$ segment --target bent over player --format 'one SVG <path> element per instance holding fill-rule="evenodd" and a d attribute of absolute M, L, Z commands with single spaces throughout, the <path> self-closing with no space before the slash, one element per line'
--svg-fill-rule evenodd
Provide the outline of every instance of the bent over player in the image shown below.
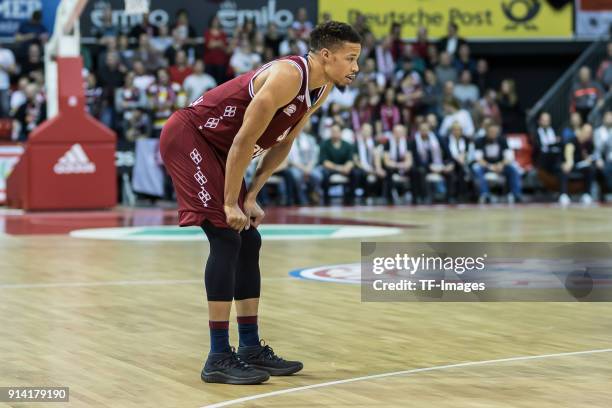
<path fill-rule="evenodd" d="M 361 50 L 360 37 L 352 27 L 344 23 L 330 21 L 316 27 L 311 33 L 310 52 L 305 56 L 289 56 L 267 63 L 257 70 L 246 73 L 207 92 L 188 107 L 174 113 L 161 132 L 160 149 L 165 166 L 173 181 L 177 197 L 180 226 L 201 226 L 209 241 L 210 251 L 205 270 L 205 282 L 208 304 L 211 349 L 201 375 L 203 381 L 233 384 L 256 384 L 266 381 L 270 375 L 290 375 L 302 369 L 302 363 L 279 358 L 268 345 L 260 343 L 257 322 L 260 287 L 259 254 L 262 239 L 257 229 L 265 214 L 256 201 L 257 193 L 289 153 L 292 143 L 314 111 L 320 107 L 335 85 L 345 87 L 353 81 L 358 71 L 357 60 Z M 230 347 L 228 330 L 231 302 L 235 301 L 238 322 L 239 346 L 237 353 Z M 248 190 L 243 178 L 250 161 L 263 153 L 254 178 Z"/>

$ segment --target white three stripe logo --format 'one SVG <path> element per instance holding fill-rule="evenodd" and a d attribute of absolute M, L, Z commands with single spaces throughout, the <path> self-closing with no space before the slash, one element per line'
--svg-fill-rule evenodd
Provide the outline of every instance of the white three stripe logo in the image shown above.
<path fill-rule="evenodd" d="M 89 159 L 81 145 L 77 143 L 72 146 L 57 162 L 54 167 L 54 172 L 57 174 L 76 174 L 95 173 L 96 169 L 96 165 Z"/>

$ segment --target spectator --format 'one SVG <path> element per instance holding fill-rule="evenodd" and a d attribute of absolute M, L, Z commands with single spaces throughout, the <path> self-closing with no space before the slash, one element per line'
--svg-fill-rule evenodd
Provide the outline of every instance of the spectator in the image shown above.
<path fill-rule="evenodd" d="M 502 120 L 502 128 L 504 133 L 522 133 L 525 129 L 525 121 L 523 112 L 520 106 L 515 87 L 515 82 L 511 79 L 506 79 L 501 82 L 500 91 L 498 95 L 498 104 L 500 108 Z"/>
<path fill-rule="evenodd" d="M 394 22 L 391 24 L 389 41 L 390 43 L 390 51 L 394 61 L 397 62 L 404 56 L 404 43 L 401 32 L 402 26 L 399 22 Z"/>
<path fill-rule="evenodd" d="M 402 80 L 398 88 L 399 93 L 397 97 L 397 101 L 404 109 L 408 114 L 408 116 L 403 118 L 403 123 L 410 123 L 410 117 L 422 113 L 423 109 L 422 103 L 423 93 L 418 75 L 413 75 L 408 72 Z"/>
<path fill-rule="evenodd" d="M 427 58 L 429 43 L 427 28 L 423 26 L 419 26 L 417 30 L 416 40 L 412 45 L 412 52 L 414 56 L 424 60 L 428 59 Z"/>
<path fill-rule="evenodd" d="M 133 66 L 133 70 L 135 75 L 134 78 L 134 86 L 146 94 L 148 89 L 155 81 L 155 76 L 151 75 L 146 71 L 145 66 L 141 60 L 135 60 Z"/>
<path fill-rule="evenodd" d="M 133 61 L 135 57 L 135 52 L 130 46 L 129 42 L 129 38 L 126 34 L 122 34 L 118 37 L 117 44 L 118 52 L 119 54 L 120 64 L 124 66 L 130 70 L 133 68 Z"/>
<path fill-rule="evenodd" d="M 193 73 L 186 78 L 183 84 L 183 87 L 186 93 L 188 103 L 191 103 L 207 91 L 217 86 L 217 84 L 213 77 L 205 72 L 204 64 L 200 59 L 195 62 Z"/>
<path fill-rule="evenodd" d="M 179 9 L 176 13 L 176 21 L 174 25 L 171 30 L 174 37 L 180 38 L 185 44 L 191 45 L 195 42 L 195 38 L 197 35 L 196 31 L 189 21 L 189 15 L 186 9 Z"/>
<path fill-rule="evenodd" d="M 442 109 L 441 110 L 442 95 L 442 88 L 433 70 L 427 69 L 424 74 L 423 95 L 421 102 L 424 108 L 424 113 L 428 114 L 432 113 L 440 116 Z"/>
<path fill-rule="evenodd" d="M 413 175 L 412 180 L 414 184 L 413 190 L 418 200 L 427 203 L 431 203 L 433 195 L 446 195 L 446 185 L 452 183 L 454 165 L 445 151 L 441 146 L 437 137 L 431 130 L 427 121 L 422 121 L 419 125 L 418 131 L 414 134 L 414 141 L 412 145 L 412 154 L 414 161 Z M 427 177 L 431 173 L 440 175 L 443 179 L 433 184 L 436 187 L 434 192 L 429 191 Z"/>
<path fill-rule="evenodd" d="M 601 62 L 597 71 L 597 78 L 603 85 L 607 90 L 612 90 L 612 42 L 608 42 L 607 47 L 607 55 L 605 59 Z"/>
<path fill-rule="evenodd" d="M 169 72 L 171 82 L 177 83 L 182 86 L 186 78 L 193 73 L 192 67 L 188 66 L 187 61 L 187 55 L 184 50 L 180 50 L 176 55 L 176 60 L 174 65 L 170 66 L 168 70 Z"/>
<path fill-rule="evenodd" d="M 578 80 L 573 86 L 571 100 L 571 109 L 579 113 L 584 121 L 586 121 L 589 113 L 601 99 L 602 95 L 604 94 L 603 90 L 599 84 L 591 79 L 591 71 L 589 67 L 584 66 L 579 69 Z"/>
<path fill-rule="evenodd" d="M 396 96 L 395 92 L 392 88 L 388 88 L 385 92 L 384 96 L 384 100 L 379 109 L 376 125 L 377 133 L 390 133 L 396 125 L 400 124 L 401 120 L 400 111 L 396 101 Z"/>
<path fill-rule="evenodd" d="M 393 127 L 392 135 L 388 140 L 384 148 L 383 163 L 386 178 L 384 186 L 384 191 L 385 197 L 390 205 L 395 204 L 398 200 L 399 196 L 404 194 L 405 183 L 395 183 L 395 177 L 399 177 L 409 178 L 413 163 L 413 158 L 407 138 L 407 128 L 402 125 L 398 124 Z M 417 196 L 413 194 L 413 203 Z"/>
<path fill-rule="evenodd" d="M 472 166 L 478 189 L 480 195 L 479 202 L 482 203 L 490 202 L 489 186 L 485 177 L 485 173 L 492 172 L 505 175 L 506 181 L 510 191 L 509 201 L 522 201 L 521 186 L 521 180 L 520 175 L 514 163 L 514 156 L 505 139 L 500 133 L 500 125 L 492 124 L 486 128 L 486 136 L 475 141 L 475 162 Z"/>
<path fill-rule="evenodd" d="M 129 33 L 129 37 L 135 40 L 139 40 L 142 34 L 146 34 L 149 37 L 155 37 L 159 35 L 159 30 L 157 26 L 150 23 L 149 18 L 149 13 L 145 13 L 142 15 L 142 19 L 138 24 L 133 26 Z"/>
<path fill-rule="evenodd" d="M 453 57 L 461 46 L 467 42 L 463 38 L 459 37 L 458 32 L 458 25 L 453 22 L 448 23 L 447 35 L 441 39 L 439 43 L 439 47 L 440 51 L 445 51 Z"/>
<path fill-rule="evenodd" d="M 458 122 L 454 122 L 451 127 L 450 137 L 443 141 L 446 146 L 446 150 L 449 157 L 453 164 L 453 176 L 449 181 L 448 187 L 450 200 L 462 202 L 465 198 L 468 190 L 467 179 L 470 175 L 469 166 L 473 156 L 473 145 L 463 134 L 462 125 Z"/>
<path fill-rule="evenodd" d="M 26 102 L 27 98 L 25 92 L 26 88 L 30 83 L 29 79 L 24 76 L 19 78 L 18 82 L 17 87 L 10 96 L 10 116 L 14 117 L 16 112 L 21 105 Z"/>
<path fill-rule="evenodd" d="M 557 174 L 561 158 L 562 139 L 554 130 L 551 125 L 551 115 L 547 112 L 542 112 L 539 117 L 535 140 L 536 150 L 536 158 L 539 167 L 551 173 Z"/>
<path fill-rule="evenodd" d="M 123 121 L 128 120 L 135 109 L 139 109 L 144 110 L 147 105 L 146 93 L 142 91 L 134 85 L 135 76 L 134 72 L 130 71 L 125 75 L 125 79 L 123 87 L 117 89 L 115 97 L 115 111 L 121 115 Z"/>
<path fill-rule="evenodd" d="M 162 54 L 152 47 L 150 42 L 150 38 L 148 34 L 144 33 L 139 36 L 139 46 L 135 52 L 135 57 L 144 63 L 148 70 L 152 72 L 156 71 L 160 68 L 165 67 L 165 62 L 162 57 Z"/>
<path fill-rule="evenodd" d="M 292 28 L 296 31 L 297 37 L 302 39 L 307 40 L 313 28 L 312 22 L 308 21 L 308 17 L 306 8 L 302 7 L 298 9 L 296 19 L 292 24 Z"/>
<path fill-rule="evenodd" d="M 94 117 L 100 119 L 102 115 L 103 103 L 104 103 L 103 94 L 103 89 L 99 86 L 98 86 L 96 77 L 94 73 L 89 73 L 86 78 L 86 85 L 84 93 L 85 101 L 85 107 L 87 112 Z"/>
<path fill-rule="evenodd" d="M 261 65 L 261 56 L 258 54 L 252 51 L 251 45 L 248 40 L 242 40 L 242 41 L 239 47 L 235 49 L 233 54 L 230 60 L 230 64 L 236 76 L 238 76 L 252 70 Z"/>
<path fill-rule="evenodd" d="M 158 26 L 159 31 L 158 35 L 154 37 L 150 37 L 150 43 L 151 49 L 155 50 L 155 52 L 161 55 L 173 44 L 174 38 L 170 34 L 167 24 L 163 24 Z M 185 41 L 181 38 L 181 45 Z M 178 30 L 177 35 L 178 37 Z"/>
<path fill-rule="evenodd" d="M 364 86 L 373 81 L 380 89 L 384 88 L 386 83 L 386 79 L 384 75 L 376 70 L 376 64 L 375 59 L 369 58 L 364 61 L 358 76 L 357 76 L 352 88 L 355 89 L 359 89 Z"/>
<path fill-rule="evenodd" d="M 371 59 L 376 60 L 376 39 L 373 33 L 369 32 L 362 37 L 362 50 L 359 59 L 359 65 L 362 66 L 367 59 Z"/>
<path fill-rule="evenodd" d="M 494 89 L 495 87 L 489 73 L 489 66 L 488 62 L 484 59 L 479 59 L 477 62 L 476 67 L 475 82 L 478 87 L 482 95 L 486 89 Z"/>
<path fill-rule="evenodd" d="M 477 74 L 477 65 L 475 61 L 471 58 L 470 53 L 470 49 L 469 44 L 465 43 L 460 45 L 458 53 L 454 61 L 454 66 L 457 72 L 462 72 L 468 70 L 472 76 Z"/>
<path fill-rule="evenodd" d="M 118 53 L 118 48 L 117 39 L 113 37 L 104 38 L 103 46 L 102 50 L 98 53 L 97 57 L 96 66 L 101 67 L 105 62 L 107 54 L 112 53 Z M 127 69 L 123 66 L 120 70 L 124 71 Z M 121 61 L 119 61 L 119 62 L 121 66 Z"/>
<path fill-rule="evenodd" d="M 107 53 L 104 63 L 100 65 L 97 74 L 99 85 L 104 89 L 107 94 L 114 96 L 114 90 L 123 85 L 124 73 L 125 69 L 119 65 L 119 57 L 117 53 Z"/>
<path fill-rule="evenodd" d="M 10 110 L 10 76 L 16 73 L 17 69 L 13 52 L 9 49 L 0 44 L 0 119 L 9 116 Z"/>
<path fill-rule="evenodd" d="M 445 51 L 440 54 L 440 60 L 439 64 L 435 68 L 435 73 L 441 83 L 445 83 L 448 81 L 456 82 L 458 77 L 457 70 L 452 64 L 451 55 Z"/>
<path fill-rule="evenodd" d="M 373 135 L 373 126 L 369 123 L 365 123 L 356 134 L 356 138 L 354 159 L 355 165 L 360 171 L 361 180 L 359 184 L 363 187 L 366 199 L 372 198 L 375 194 L 376 186 L 381 186 L 385 179 L 385 171 L 383 170 L 381 152 L 377 147 Z M 375 180 L 372 182 L 369 180 Z"/>
<path fill-rule="evenodd" d="M 440 126 L 439 133 L 441 137 L 448 137 L 452 123 L 458 122 L 462 127 L 463 135 L 468 138 L 472 138 L 475 131 L 474 124 L 471 115 L 465 110 L 460 108 L 458 101 L 452 98 L 450 99 L 445 99 L 443 106 L 445 116 Z"/>
<path fill-rule="evenodd" d="M 353 28 L 360 34 L 363 39 L 367 36 L 365 35 L 371 34 L 371 30 L 367 24 L 367 20 L 365 15 L 357 10 L 353 25 Z"/>
<path fill-rule="evenodd" d="M 569 204 L 571 201 L 568 195 L 568 184 L 570 177 L 582 180 L 584 184 L 583 193 L 581 198 L 581 202 L 588 205 L 592 203 L 591 191 L 595 173 L 595 154 L 593 138 L 593 130 L 591 124 L 585 123 L 580 129 L 576 136 L 572 138 L 565 144 L 563 152 L 563 160 L 560 177 L 561 181 L 561 194 L 559 198 L 559 203 L 564 206 Z"/>
<path fill-rule="evenodd" d="M 105 4 L 103 10 L 101 20 L 101 24 L 97 26 L 94 25 L 92 29 L 92 35 L 98 40 L 98 44 L 103 45 L 108 38 L 116 39 L 120 32 L 118 27 L 114 24 L 113 19 L 112 8 L 110 4 Z"/>
<path fill-rule="evenodd" d="M 293 144 L 289 156 L 289 170 L 292 172 L 293 178 L 297 183 L 298 205 L 303 205 L 307 203 L 318 204 L 320 199 L 320 193 L 322 177 L 321 171 L 316 168 L 319 158 L 319 146 L 314 136 L 310 132 L 312 127 L 308 122 Z"/>
<path fill-rule="evenodd" d="M 492 89 L 487 89 L 484 95 L 479 101 L 476 108 L 477 121 L 484 119 L 486 117 L 491 118 L 495 123 L 500 124 L 501 122 L 501 112 L 499 106 L 497 102 L 497 95 L 496 91 Z"/>
<path fill-rule="evenodd" d="M 153 123 L 154 137 L 158 138 L 164 125 L 174 110 L 182 106 L 180 95 L 182 90 L 178 84 L 171 84 L 169 76 L 165 69 L 159 69 L 157 72 L 157 81 L 149 87 L 147 92 L 150 106 L 153 116 Z"/>
<path fill-rule="evenodd" d="M 292 54 L 292 44 L 296 46 L 299 51 L 298 55 L 305 55 L 308 51 L 308 46 L 303 40 L 299 38 L 296 30 L 291 27 L 288 28 L 286 38 L 280 43 L 279 48 L 279 52 L 281 56 L 289 55 Z"/>
<path fill-rule="evenodd" d="M 582 116 L 578 112 L 574 112 L 570 114 L 569 125 L 562 132 L 562 138 L 563 144 L 567 143 L 571 139 L 577 136 L 578 133 L 583 124 Z"/>
<path fill-rule="evenodd" d="M 218 16 L 215 15 L 210 21 L 209 28 L 204 34 L 204 62 L 206 67 L 207 73 L 213 77 L 218 84 L 220 84 L 226 81 L 226 64 L 228 63 L 229 57 L 227 52 L 228 44 L 227 36 L 222 30 Z"/>
<path fill-rule="evenodd" d="M 152 136 L 152 129 L 150 117 L 140 108 L 138 108 L 133 110 L 131 115 L 124 119 L 124 126 L 125 131 L 124 133 L 126 142 L 135 143 L 136 139 L 144 138 L 148 138 Z"/>
<path fill-rule="evenodd" d="M 330 204 L 329 190 L 330 186 L 330 179 L 332 175 L 337 174 L 343 175 L 349 179 L 349 183 L 343 185 L 344 191 L 344 205 L 352 205 L 354 202 L 354 196 L 358 181 L 358 172 L 354 166 L 353 157 L 354 147 L 350 144 L 342 139 L 342 129 L 338 124 L 334 124 L 331 128 L 330 138 L 324 141 L 321 145 L 319 162 L 322 166 L 322 184 L 325 206 Z"/>
<path fill-rule="evenodd" d="M 15 120 L 19 129 L 19 133 L 18 140 L 22 142 L 26 141 L 31 131 L 32 131 L 46 119 L 46 104 L 44 98 L 40 93 L 39 85 L 30 82 L 25 88 L 26 101 L 18 108 L 15 114 Z"/>
<path fill-rule="evenodd" d="M 265 47 L 271 49 L 273 52 L 273 57 L 276 58 L 279 56 L 279 51 L 280 45 L 282 41 L 282 37 L 279 32 L 277 25 L 273 22 L 269 22 L 266 32 L 264 36 L 264 41 Z"/>
<path fill-rule="evenodd" d="M 370 104 L 368 100 L 368 96 L 364 93 L 360 93 L 357 97 L 353 108 L 351 112 L 351 117 L 352 127 L 355 132 L 359 133 L 362 126 L 367 124 L 371 126 L 374 122 L 374 108 Z"/>
<path fill-rule="evenodd" d="M 427 54 L 426 67 L 430 69 L 435 69 L 438 65 L 440 61 L 440 54 L 437 47 L 433 44 L 430 44 L 427 49 Z"/>
<path fill-rule="evenodd" d="M 36 43 L 31 43 L 28 49 L 27 57 L 24 61 L 20 63 L 20 75 L 30 76 L 33 72 L 37 71 L 44 72 L 44 62 L 42 58 L 41 47 Z"/>
<path fill-rule="evenodd" d="M 387 81 L 391 81 L 395 70 L 395 61 L 391 52 L 392 40 L 390 37 L 386 37 L 381 43 L 376 46 L 375 51 L 377 67 L 378 72 L 382 73 L 385 77 Z"/>
<path fill-rule="evenodd" d="M 596 129 L 594 136 L 595 156 L 597 158 L 596 165 L 598 178 L 601 178 L 600 183 L 602 186 L 602 196 L 601 198 L 605 200 L 605 193 L 608 193 L 612 191 L 612 110 L 609 110 L 604 113 L 602 125 Z"/>
<path fill-rule="evenodd" d="M 17 54 L 18 59 L 23 59 L 27 58 L 26 54 L 28 53 L 32 44 L 36 44 L 40 49 L 46 42 L 48 38 L 48 31 L 42 23 L 42 13 L 39 9 L 32 13 L 30 20 L 21 23 L 15 35 L 15 40 L 17 47 Z"/>
<path fill-rule="evenodd" d="M 453 96 L 457 99 L 464 108 L 469 109 L 479 100 L 480 96 L 479 90 L 477 86 L 472 83 L 472 73 L 468 70 L 464 70 L 461 74 L 460 82 L 454 86 L 454 92 Z"/>
<path fill-rule="evenodd" d="M 175 65 L 176 61 L 176 56 L 178 52 L 183 51 L 186 53 L 187 59 L 188 64 L 192 64 L 195 60 L 195 51 L 191 44 L 185 42 L 185 41 L 180 35 L 180 30 L 175 30 L 172 34 L 172 44 L 166 48 L 163 54 L 167 61 L 170 66 Z"/>

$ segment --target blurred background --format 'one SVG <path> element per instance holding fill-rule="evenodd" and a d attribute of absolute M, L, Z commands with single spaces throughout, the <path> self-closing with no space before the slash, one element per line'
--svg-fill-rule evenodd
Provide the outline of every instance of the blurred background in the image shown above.
<path fill-rule="evenodd" d="M 308 53 L 309 33 L 317 23 L 333 19 L 351 23 L 363 38 L 359 77 L 350 88 L 335 91 L 297 140 L 287 161 L 277 171 L 259 197 L 263 204 L 279 206 L 344 204 L 351 205 L 518 202 L 560 202 L 563 206 L 573 200 L 588 204 L 609 199 L 612 191 L 612 45 L 609 39 L 612 21 L 612 5 L 609 0 L 475 0 L 459 3 L 449 0 L 314 1 L 276 0 L 228 1 L 152 0 L 147 14 L 126 14 L 124 0 L 89 1 L 80 17 L 82 79 L 87 112 L 116 133 L 117 195 L 122 205 L 174 207 L 174 191 L 159 158 L 157 142 L 164 123 L 174 111 L 191 103 L 208 90 L 269 61 L 287 55 Z M 50 37 L 59 0 L 1 0 L 0 11 L 0 206 L 5 198 L 4 183 L 21 154 L 31 132 L 47 119 L 43 47 Z"/>

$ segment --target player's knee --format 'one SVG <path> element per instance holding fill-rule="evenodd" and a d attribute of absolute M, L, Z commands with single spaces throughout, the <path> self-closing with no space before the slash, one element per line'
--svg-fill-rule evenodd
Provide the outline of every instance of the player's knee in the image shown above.
<path fill-rule="evenodd" d="M 206 221 L 202 226 L 202 227 L 206 234 L 211 247 L 211 252 L 223 252 L 223 256 L 232 257 L 229 259 L 236 259 L 240 251 L 242 240 L 241 235 L 236 231 L 230 228 L 225 228 L 217 227 Z"/>
<path fill-rule="evenodd" d="M 243 249 L 250 251 L 259 251 L 261 247 L 261 236 L 259 232 L 256 228 L 249 228 L 248 230 L 244 230 L 241 234 L 241 238 L 242 240 L 241 245 Z"/>

